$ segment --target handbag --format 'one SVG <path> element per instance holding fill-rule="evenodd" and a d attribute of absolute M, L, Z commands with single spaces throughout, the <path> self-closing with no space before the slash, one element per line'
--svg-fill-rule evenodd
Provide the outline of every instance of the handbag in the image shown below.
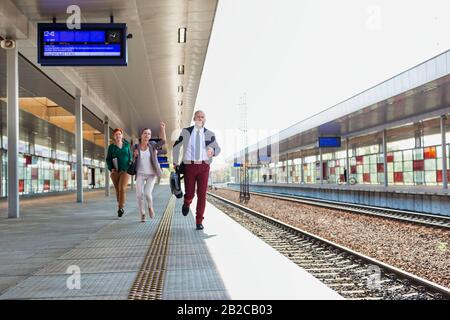
<path fill-rule="evenodd" d="M 129 175 L 133 176 L 137 174 L 137 169 L 136 165 L 137 161 L 136 160 L 138 159 L 134 159 L 130 164 L 128 169 L 127 172 Z M 139 152 L 140 154 L 140 151 Z"/>
<path fill-rule="evenodd" d="M 127 171 L 128 174 L 134 176 L 132 175 L 136 175 L 137 172 L 136 167 L 136 161 L 132 161 Z"/>

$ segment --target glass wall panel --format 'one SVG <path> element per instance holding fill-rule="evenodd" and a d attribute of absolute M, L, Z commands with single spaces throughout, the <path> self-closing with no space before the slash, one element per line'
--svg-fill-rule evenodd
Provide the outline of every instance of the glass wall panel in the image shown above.
<path fill-rule="evenodd" d="M 423 140 L 428 141 L 428 145 L 418 148 L 413 147 L 416 139 L 412 138 L 388 143 L 387 166 L 388 185 L 425 185 L 434 186 L 442 184 L 442 148 L 438 145 L 431 145 L 432 141 L 436 142 L 436 134 L 434 138 L 425 136 Z M 349 149 L 349 176 L 359 184 L 383 184 L 385 167 L 384 162 L 384 157 L 379 144 L 352 149 Z M 300 183 L 302 170 L 305 183 L 314 184 L 320 183 L 320 168 L 319 155 L 304 157 L 303 161 L 299 158 L 270 165 L 266 170 L 266 180 L 272 179 L 272 182 L 286 183 L 289 179 L 289 183 Z M 346 150 L 335 151 L 322 154 L 324 166 L 324 183 L 340 183 L 345 182 Z M 262 183 L 264 174 L 260 171 L 255 171 L 253 179 Z M 448 170 L 447 175 L 450 182 L 450 160 L 447 159 Z M 450 154 L 450 146 L 447 144 L 447 153 Z"/>

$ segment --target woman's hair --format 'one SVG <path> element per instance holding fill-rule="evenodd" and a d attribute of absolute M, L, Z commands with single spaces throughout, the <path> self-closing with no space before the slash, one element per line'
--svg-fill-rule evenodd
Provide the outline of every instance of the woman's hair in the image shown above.
<path fill-rule="evenodd" d="M 123 134 L 123 129 L 119 128 L 117 128 L 113 130 L 113 134 L 114 136 L 117 132 L 121 132 L 122 136 Z"/>
<path fill-rule="evenodd" d="M 151 133 L 151 129 L 149 128 L 143 128 L 142 130 L 141 128 L 140 135 L 141 137 L 142 135 L 144 132 L 144 131 L 149 130 Z"/>
<path fill-rule="evenodd" d="M 141 143 L 141 139 L 142 135 L 144 132 L 144 131 L 149 130 L 151 134 L 151 129 L 149 128 L 144 128 L 140 130 L 140 133 L 138 141 L 139 139 L 139 143 Z"/>

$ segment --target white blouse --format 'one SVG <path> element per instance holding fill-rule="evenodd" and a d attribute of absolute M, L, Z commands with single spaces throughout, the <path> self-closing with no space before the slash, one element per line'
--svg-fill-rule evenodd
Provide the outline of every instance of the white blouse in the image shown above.
<path fill-rule="evenodd" d="M 150 157 L 151 156 L 149 148 L 148 147 L 146 151 L 139 150 L 140 154 L 138 166 L 137 173 L 151 175 L 155 175 L 154 171 L 151 166 Z"/>

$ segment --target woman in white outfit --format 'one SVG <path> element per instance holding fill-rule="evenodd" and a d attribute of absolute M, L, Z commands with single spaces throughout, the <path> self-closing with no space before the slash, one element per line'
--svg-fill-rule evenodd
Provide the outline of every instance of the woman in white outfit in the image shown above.
<path fill-rule="evenodd" d="M 152 194 L 155 183 L 158 177 L 160 177 L 162 173 L 157 157 L 157 149 L 163 146 L 166 140 L 165 123 L 161 121 L 160 124 L 160 136 L 161 140 L 157 142 L 150 141 L 151 137 L 151 130 L 148 128 L 141 130 L 140 141 L 139 145 L 135 145 L 134 152 L 134 156 L 136 163 L 136 194 L 141 218 L 141 222 L 146 222 L 146 217 L 144 199 L 145 198 L 147 202 L 147 206 L 150 218 L 154 218 L 154 214 Z"/>

